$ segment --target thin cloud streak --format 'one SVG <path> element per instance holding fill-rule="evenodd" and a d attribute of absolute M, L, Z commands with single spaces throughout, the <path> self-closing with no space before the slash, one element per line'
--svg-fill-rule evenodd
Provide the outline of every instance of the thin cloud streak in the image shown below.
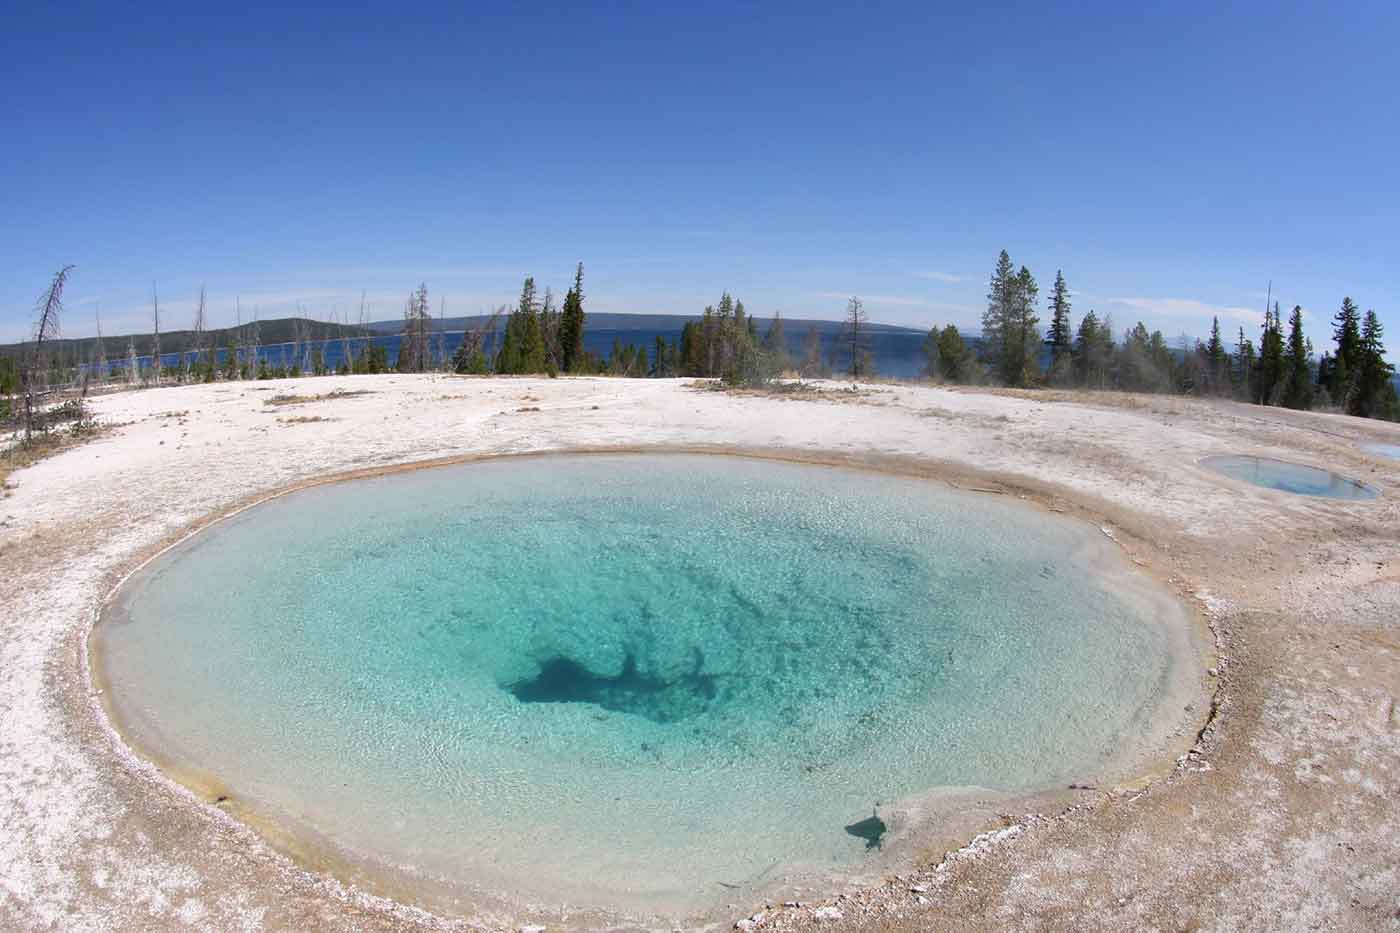
<path fill-rule="evenodd" d="M 1243 322 L 1258 323 L 1262 321 L 1262 312 L 1242 307 L 1214 305 L 1194 299 L 1166 297 L 1161 298 L 1143 297 L 1109 297 L 1101 300 L 1106 304 L 1127 307 L 1145 315 L 1162 318 L 1186 319 L 1204 322 L 1212 317 Z"/>

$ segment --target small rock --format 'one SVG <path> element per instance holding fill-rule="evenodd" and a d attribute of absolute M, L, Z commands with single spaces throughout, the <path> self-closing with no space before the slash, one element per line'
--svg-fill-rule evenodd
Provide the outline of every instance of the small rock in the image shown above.
<path fill-rule="evenodd" d="M 928 888 L 926 885 L 920 884 L 915 884 L 910 886 L 909 890 L 911 893 L 922 894 L 927 892 Z"/>
<path fill-rule="evenodd" d="M 735 930 L 744 931 L 750 931 L 756 929 L 758 925 L 753 920 L 746 918 L 736 921 L 733 926 Z"/>
<path fill-rule="evenodd" d="M 519 933 L 545 933 L 546 927 L 538 925 L 528 925 L 519 927 Z"/>
<path fill-rule="evenodd" d="M 921 905 L 925 905 L 930 903 L 929 899 L 921 895 L 916 897 L 916 902 Z"/>
<path fill-rule="evenodd" d="M 834 922 L 842 920 L 844 917 L 843 913 L 835 907 L 826 906 L 818 908 L 813 911 L 813 918 L 818 921 L 823 922 Z"/>

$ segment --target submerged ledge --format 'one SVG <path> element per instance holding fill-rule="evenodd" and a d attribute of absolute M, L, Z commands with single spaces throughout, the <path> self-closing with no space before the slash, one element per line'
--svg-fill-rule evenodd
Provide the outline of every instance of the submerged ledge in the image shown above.
<path fill-rule="evenodd" d="M 104 610 L 128 579 L 169 550 L 216 523 L 296 491 L 329 484 L 431 468 L 498 460 L 504 457 L 547 457 L 562 454 L 705 454 L 863 470 L 940 482 L 965 492 L 1013 494 L 1029 508 L 1039 508 L 1055 520 L 1088 520 L 1105 531 L 1105 544 L 1122 564 L 1116 571 L 1152 579 L 1149 567 L 1129 567 L 1123 532 L 1111 533 L 1089 508 L 1074 505 L 1074 499 L 1057 490 L 987 472 L 897 455 L 829 453 L 768 448 L 685 445 L 625 445 L 604 447 L 575 447 L 507 454 L 472 454 L 349 470 L 291 484 L 198 519 L 182 533 L 150 551 L 111 590 L 84 638 L 84 659 L 110 729 L 137 757 L 155 761 L 164 778 L 175 781 L 198 799 L 235 815 L 301 866 L 333 876 L 394 900 L 418 904 L 445 915 L 456 913 L 434 879 L 406 877 L 389 866 L 375 865 L 307 832 L 305 827 L 290 826 L 224 793 L 217 778 L 180 771 L 139 749 L 122 732 L 103 673 L 101 652 L 91 646 Z M 1170 771 L 1179 755 L 1191 746 L 1208 721 L 1213 704 L 1204 701 L 1211 634 L 1187 593 L 1175 592 L 1188 623 L 1183 634 L 1188 649 L 1175 656 L 1189 684 L 1190 716 L 1174 716 L 1169 724 L 1161 708 L 1153 716 L 1159 732 L 1123 752 L 1120 760 L 1102 770 L 1115 776 L 1119 787 L 1138 787 Z M 1083 798 L 1083 789 L 1055 788 L 1025 794 L 1000 794 L 974 790 L 941 792 L 918 838 L 907 838 L 873 863 L 861 866 L 861 874 L 906 870 L 927 852 L 955 846 L 979 830 L 998 824 L 993 813 L 1030 808 L 1058 809 Z M 487 894 L 469 913 L 546 919 L 558 913 L 550 907 Z M 689 922 L 707 922 L 733 913 L 728 909 L 684 918 Z M 813 887 L 835 891 L 841 878 L 810 879 Z M 599 913 L 594 920 L 636 922 L 644 917 Z M 742 899 L 761 899 L 766 891 L 760 887 L 735 892 Z M 1155 586 L 1171 593 L 1163 580 L 1155 577 Z M 649 919 L 677 920 L 670 914 Z"/>

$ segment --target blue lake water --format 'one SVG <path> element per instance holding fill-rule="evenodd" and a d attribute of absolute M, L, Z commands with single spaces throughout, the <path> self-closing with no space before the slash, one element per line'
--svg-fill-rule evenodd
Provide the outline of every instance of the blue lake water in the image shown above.
<path fill-rule="evenodd" d="M 782 880 L 857 869 L 892 845 L 911 849 L 950 789 L 1019 792 L 1090 778 L 1182 708 L 1166 695 L 1192 673 L 1182 661 L 1187 618 L 1177 602 L 1133 571 L 1096 528 L 1045 514 L 1013 500 L 961 492 L 923 481 L 832 468 L 722 457 L 596 455 L 505 459 L 314 488 L 272 501 L 215 525 L 159 559 L 125 585 L 93 636 L 118 721 L 132 741 L 178 773 L 217 782 L 241 804 L 364 863 L 446 887 L 459 910 L 495 895 L 635 912 L 704 910 Z M 888 834 L 870 831 L 875 804 Z"/>
<path fill-rule="evenodd" d="M 335 370 L 345 358 L 346 350 L 358 357 L 368 343 L 385 348 L 390 366 L 397 362 L 401 337 L 397 335 L 314 341 L 295 350 L 291 344 L 270 344 L 259 347 L 258 357 L 275 367 L 301 364 L 310 371 L 309 347 L 320 347 L 329 368 Z M 876 374 L 893 378 L 916 378 L 923 373 L 927 361 L 922 347 L 926 334 L 910 331 L 873 331 L 869 338 L 869 349 Z M 616 341 L 643 346 L 649 360 L 654 360 L 654 344 L 658 335 L 670 343 L 679 344 L 681 330 L 651 330 L 590 328 L 585 331 L 584 349 L 602 359 L 610 359 Z M 849 365 L 849 355 L 833 335 L 822 335 L 823 357 L 838 372 Z M 431 350 L 435 359 L 450 358 L 462 341 L 464 333 L 448 331 L 440 337 L 433 335 Z M 193 354 L 162 353 L 162 366 L 177 368 L 194 359 Z M 797 359 L 801 356 L 801 333 L 790 333 L 787 340 L 789 352 Z M 108 360 L 108 371 L 120 373 L 127 364 L 126 359 Z M 137 357 L 141 368 L 149 366 L 150 356 Z M 226 359 L 227 353 L 221 348 L 215 353 L 219 362 Z M 495 351 L 488 341 L 487 351 Z"/>
<path fill-rule="evenodd" d="M 1202 466 L 1233 478 L 1267 488 L 1302 495 L 1341 499 L 1373 499 L 1379 494 L 1374 488 L 1329 471 L 1294 463 L 1252 456 L 1228 455 L 1203 458 L 1200 462 Z"/>

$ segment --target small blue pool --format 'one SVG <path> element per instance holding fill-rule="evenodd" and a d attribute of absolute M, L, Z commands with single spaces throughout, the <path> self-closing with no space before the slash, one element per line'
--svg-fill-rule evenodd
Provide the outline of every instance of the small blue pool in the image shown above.
<path fill-rule="evenodd" d="M 1375 488 L 1329 471 L 1294 463 L 1267 458 L 1239 455 L 1205 457 L 1199 462 L 1202 466 L 1233 478 L 1271 489 L 1302 495 L 1351 500 L 1375 499 L 1379 493 Z"/>
<path fill-rule="evenodd" d="M 1390 444 L 1370 444 L 1363 445 L 1363 449 L 1370 453 L 1376 454 L 1382 456 L 1396 459 L 1400 459 L 1400 445 Z"/>

